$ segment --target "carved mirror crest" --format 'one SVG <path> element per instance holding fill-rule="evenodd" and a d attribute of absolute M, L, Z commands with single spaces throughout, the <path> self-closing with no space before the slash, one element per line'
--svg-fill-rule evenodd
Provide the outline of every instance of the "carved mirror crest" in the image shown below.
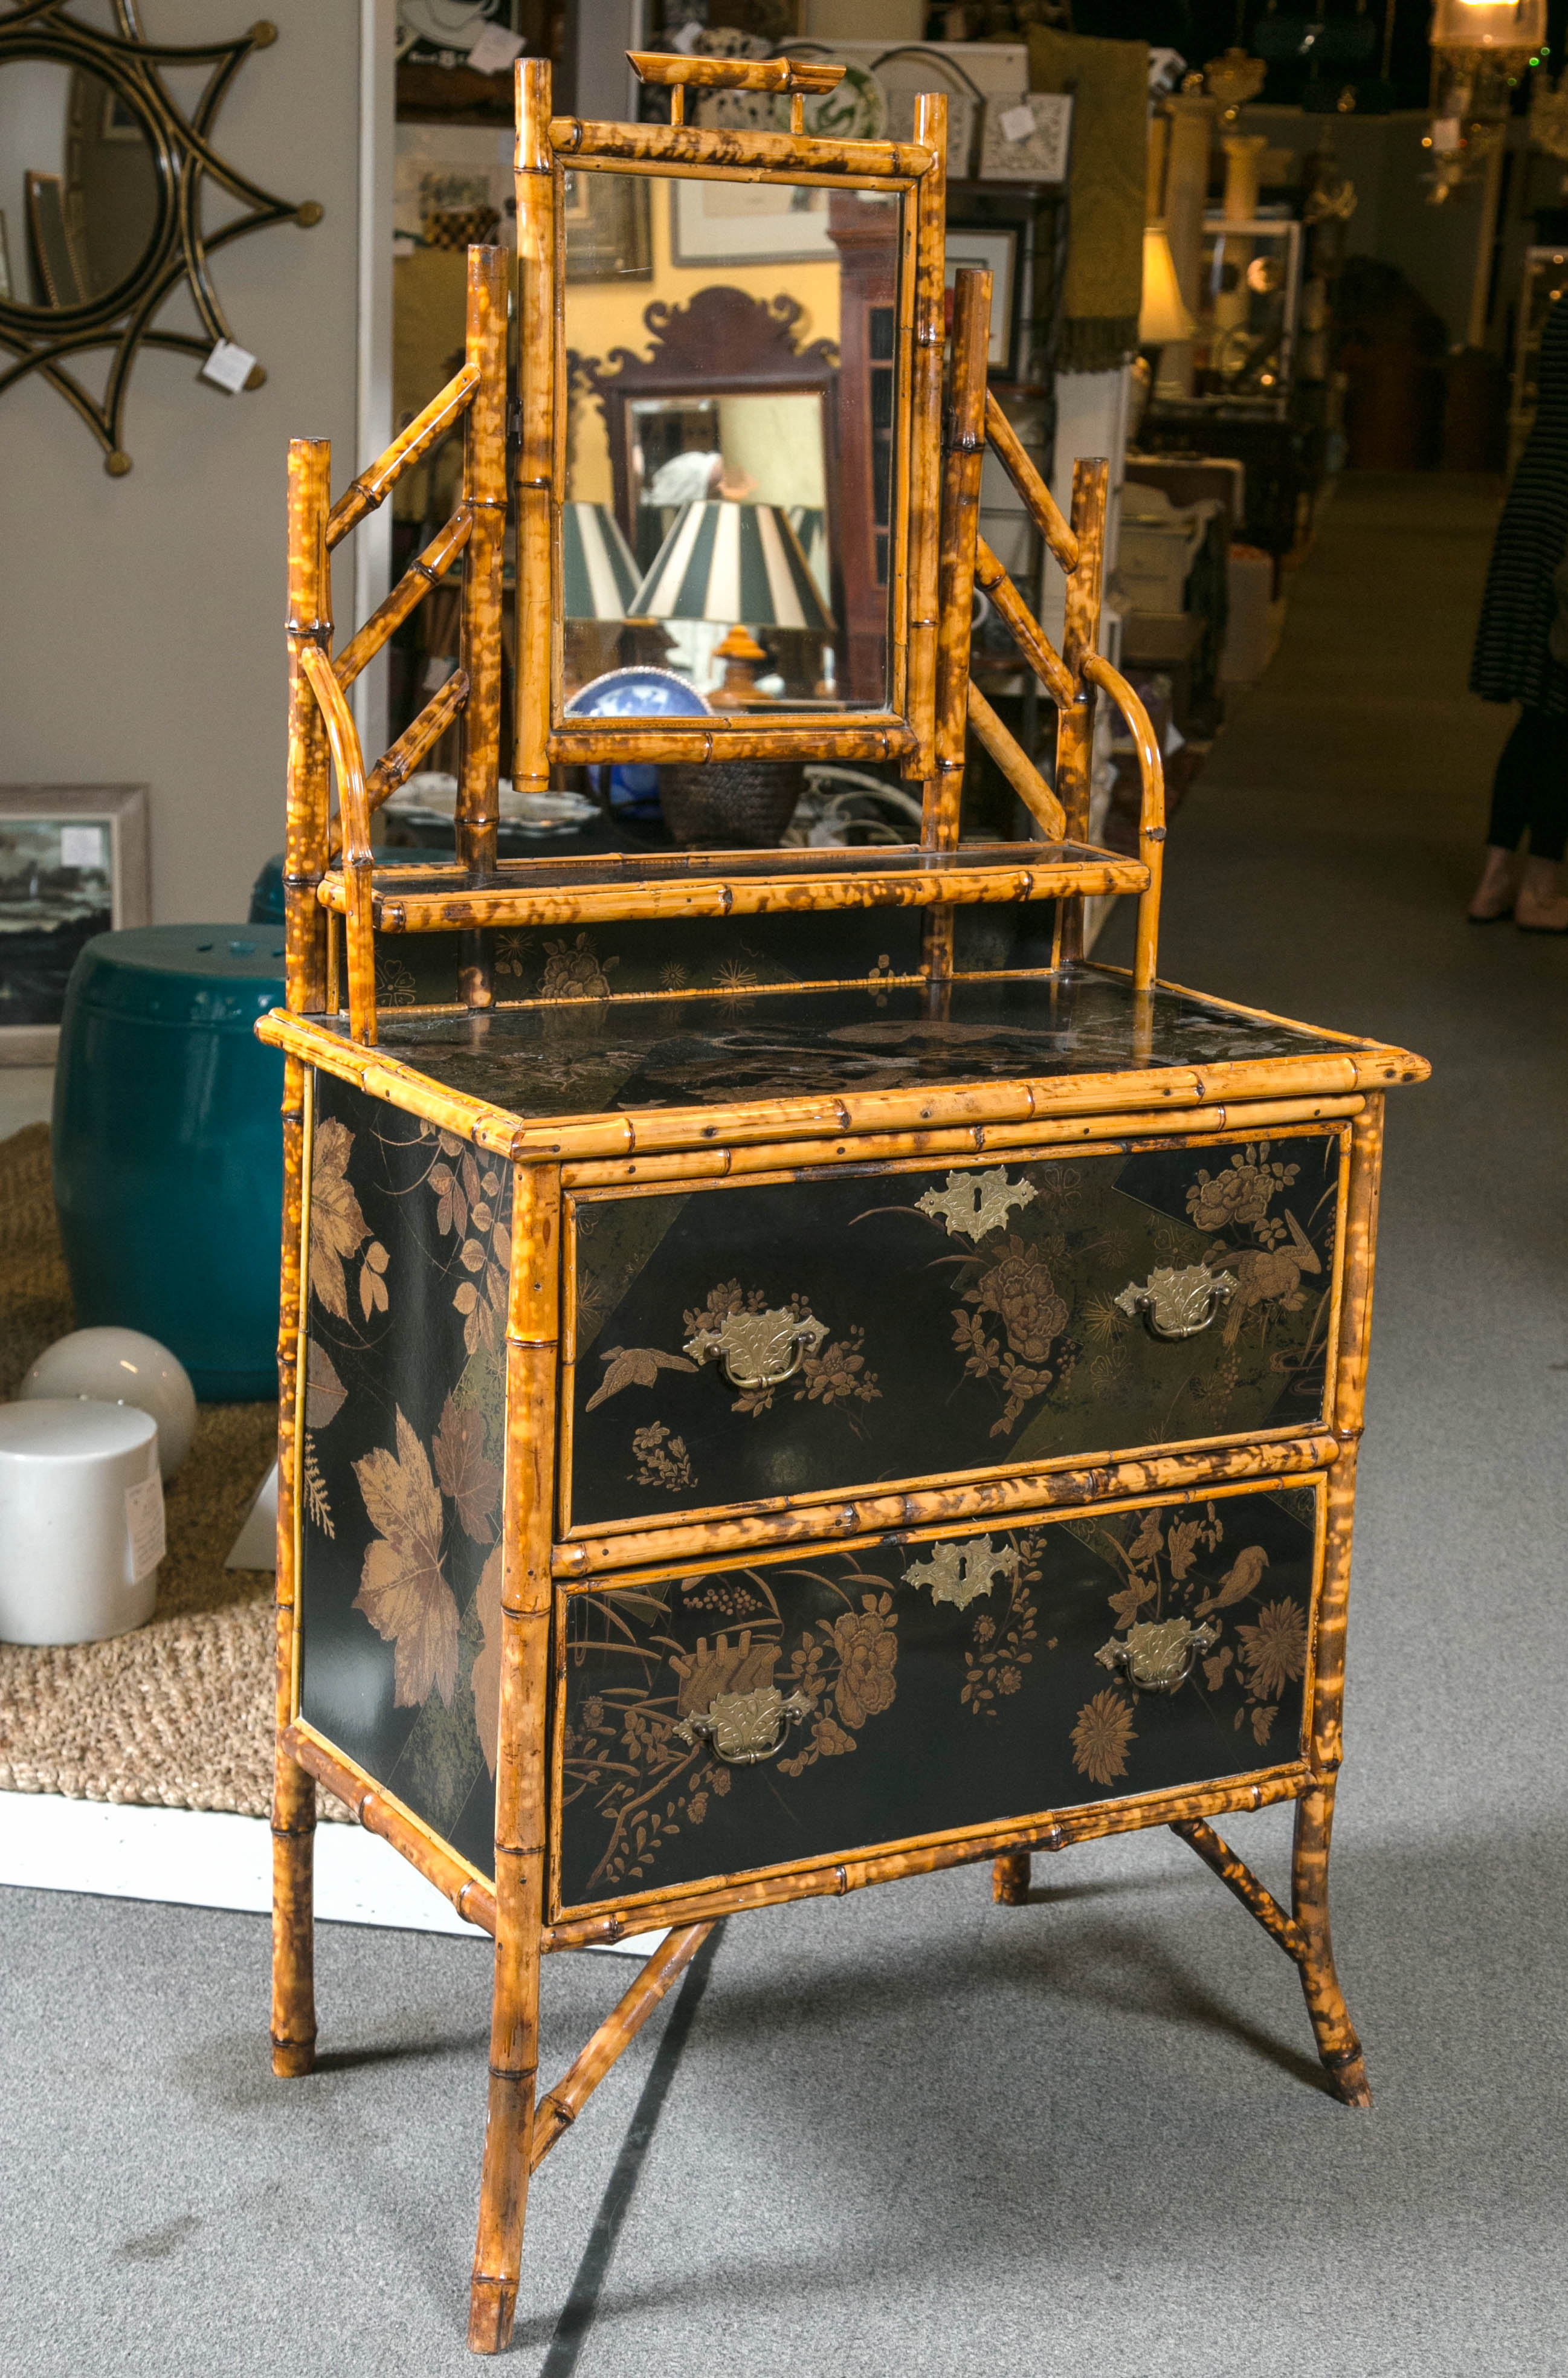
<path fill-rule="evenodd" d="M 137 0 L 113 0 L 115 33 L 71 18 L 65 0 L 25 0 L 0 10 L 0 393 L 36 373 L 66 398 L 98 438 L 112 476 L 132 467 L 121 438 L 128 380 L 139 345 L 198 356 L 218 387 L 259 387 L 266 374 L 235 342 L 209 270 L 211 251 L 271 222 L 317 223 L 322 208 L 279 199 L 224 162 L 212 145 L 212 129 L 223 96 L 248 55 L 275 42 L 276 28 L 262 20 L 233 41 L 162 46 L 145 39 Z M 165 299 L 186 286 L 202 326 L 198 334 L 153 328 Z M 203 198 L 213 184 L 241 210 L 214 229 L 203 228 Z M 168 73 L 209 69 L 193 102 L 183 107 L 164 78 Z M 108 351 L 101 395 L 69 366 L 90 351 Z"/>

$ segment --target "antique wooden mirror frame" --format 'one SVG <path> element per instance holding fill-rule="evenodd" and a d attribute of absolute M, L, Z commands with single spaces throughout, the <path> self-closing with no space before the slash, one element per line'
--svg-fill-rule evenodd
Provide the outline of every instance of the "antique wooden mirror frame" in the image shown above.
<path fill-rule="evenodd" d="M 802 130 L 805 95 L 834 86 L 843 68 L 783 60 L 722 62 L 662 54 L 631 54 L 642 80 L 672 90 L 672 122 L 632 126 L 550 116 L 548 73 L 521 73 L 517 153 L 521 434 L 514 477 L 520 627 L 513 780 L 521 791 L 545 791 L 554 764 L 667 762 L 730 756 L 897 762 L 906 779 L 927 781 L 934 767 L 940 402 L 944 330 L 945 99 L 938 94 L 918 101 L 913 142 L 812 140 Z M 885 703 L 829 712 L 778 706 L 692 720 L 578 719 L 564 715 L 564 579 L 560 521 L 566 498 L 569 360 L 565 342 L 565 175 L 567 171 L 730 180 L 883 192 L 900 200 L 893 457 L 897 490 L 892 509 Z M 792 101 L 789 133 L 704 128 L 684 121 L 687 83 L 772 89 Z"/>
<path fill-rule="evenodd" d="M 848 507 L 840 503 L 837 400 L 840 342 L 800 336 L 801 306 L 787 293 L 766 298 L 714 282 L 681 301 L 653 300 L 642 309 L 641 324 L 653 347 L 646 357 L 616 345 L 604 357 L 568 353 L 569 403 L 595 398 L 603 409 L 617 522 L 633 548 L 640 489 L 634 461 L 637 408 L 649 401 L 767 396 L 816 397 L 820 406 L 827 550 L 832 558 L 832 606 L 842 637 L 850 631 L 845 616 L 840 520 Z"/>

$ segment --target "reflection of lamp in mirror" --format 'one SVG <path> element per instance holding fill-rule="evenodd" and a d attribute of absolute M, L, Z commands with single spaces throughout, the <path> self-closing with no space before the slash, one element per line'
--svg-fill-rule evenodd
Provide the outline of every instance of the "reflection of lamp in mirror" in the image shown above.
<path fill-rule="evenodd" d="M 653 655 L 624 654 L 619 649 L 628 626 L 639 574 L 632 553 L 612 510 L 606 505 L 570 500 L 562 507 L 563 615 L 567 695 L 622 660 L 662 659 L 665 643 L 658 630 L 659 648 Z"/>
<path fill-rule="evenodd" d="M 833 635 L 834 626 L 786 511 L 777 505 L 709 500 L 685 506 L 628 607 L 633 615 L 676 623 L 712 622 L 730 627 L 713 655 L 726 663 L 723 682 L 712 695 L 715 706 L 739 707 L 767 697 L 757 679 L 769 658 L 750 630 L 760 628 L 796 631 L 820 642 Z"/>

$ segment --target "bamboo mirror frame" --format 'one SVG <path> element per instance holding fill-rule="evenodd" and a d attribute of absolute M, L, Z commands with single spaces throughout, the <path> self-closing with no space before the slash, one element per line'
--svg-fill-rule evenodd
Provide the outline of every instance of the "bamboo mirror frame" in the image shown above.
<path fill-rule="evenodd" d="M 74 21 L 64 0 L 16 0 L 0 17 L 0 73 L 31 66 L 67 75 L 68 150 L 90 151 L 98 139 L 145 156 L 148 222 L 133 262 L 117 257 L 99 288 L 84 233 L 85 196 L 80 174 L 26 171 L 27 213 L 7 226 L 0 211 L 0 395 L 35 372 L 69 402 L 99 440 L 109 475 L 123 476 L 132 465 L 121 440 L 129 375 L 143 345 L 209 360 L 221 342 L 237 346 L 209 271 L 210 252 L 253 231 L 281 221 L 310 228 L 323 218 L 320 204 L 281 199 L 226 163 L 212 144 L 213 127 L 222 99 L 247 57 L 277 42 L 276 27 L 263 19 L 230 41 L 161 46 L 145 39 L 137 0 L 113 0 L 115 33 Z M 164 300 L 184 285 L 199 320 L 196 334 L 152 327 Z M 123 173 L 105 189 L 105 228 L 116 248 L 126 230 L 126 187 Z M 66 366 L 79 354 L 112 350 L 102 398 Z M 244 210 L 209 232 L 202 224 L 202 198 L 210 182 Z M 194 102 L 185 108 L 163 79 L 167 70 L 210 69 Z M 93 144 L 82 136 L 88 100 L 102 92 Z M 21 302 L 30 269 L 47 302 Z M 254 362 L 243 386 L 260 387 L 266 371 Z"/>
<path fill-rule="evenodd" d="M 918 100 L 913 142 L 810 139 L 801 129 L 805 95 L 833 87 L 844 69 L 786 59 L 725 62 L 633 52 L 630 60 L 642 80 L 672 89 L 670 124 L 610 124 L 551 116 L 549 70 L 530 62 L 521 72 L 516 166 L 519 277 L 519 442 L 514 471 L 519 635 L 513 781 L 521 792 L 545 790 L 553 765 L 713 759 L 896 760 L 905 779 L 926 781 L 934 769 L 940 404 L 944 330 L 945 96 Z M 901 208 L 895 291 L 895 411 L 884 703 L 827 711 L 777 707 L 688 720 L 579 719 L 564 715 L 564 579 L 561 511 L 567 498 L 568 392 L 564 175 L 569 170 L 683 180 L 723 180 L 885 193 Z M 787 134 L 700 126 L 684 121 L 688 83 L 770 90 L 790 99 L 793 128 Z"/>

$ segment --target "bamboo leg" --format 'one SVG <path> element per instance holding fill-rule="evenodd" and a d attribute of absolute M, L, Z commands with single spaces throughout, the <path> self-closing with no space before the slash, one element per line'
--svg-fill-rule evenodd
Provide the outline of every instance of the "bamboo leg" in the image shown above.
<path fill-rule="evenodd" d="M 1372 2102 L 1360 2043 L 1349 2015 L 1335 1965 L 1331 1939 L 1328 1897 L 1328 1867 L 1335 1788 L 1332 1778 L 1304 1793 L 1298 1804 L 1293 1853 L 1293 1915 L 1307 1945 L 1299 1964 L 1303 1991 L 1322 2061 L 1337 2096 L 1349 2107 L 1369 2108 Z"/>
<path fill-rule="evenodd" d="M 1335 1363 L 1334 1423 L 1343 1450 L 1330 1473 L 1324 1570 L 1317 1615 L 1310 1757 L 1315 1779 L 1299 1800 L 1293 1856 L 1293 1914 L 1307 1943 L 1300 1967 L 1303 1988 L 1321 2057 L 1338 2095 L 1350 2106 L 1369 2106 L 1371 2099 L 1361 2052 L 1336 1974 L 1330 1934 L 1328 1869 L 1337 1772 L 1343 1758 L 1342 1711 L 1355 1491 L 1369 1351 L 1382 1137 L 1382 1097 L 1373 1094 L 1353 1123 L 1339 1339 Z"/>
<path fill-rule="evenodd" d="M 470 2315 L 469 2346 L 477 2352 L 498 2353 L 509 2340 L 514 2317 L 532 2152 L 538 2050 L 538 1996 L 544 1909 L 546 1801 L 545 1755 L 549 1679 L 559 1209 L 559 1169 L 523 1166 L 516 1168 L 507 1358 L 507 1433 L 502 1605 L 501 1699 L 497 1782 L 496 1860 L 497 1931 L 488 2109 Z"/>
<path fill-rule="evenodd" d="M 1015 1906 L 1026 1904 L 1031 1881 L 1032 1862 L 1028 1852 L 999 1856 L 993 1865 L 993 1897 L 996 1904 Z"/>
<path fill-rule="evenodd" d="M 278 1536 L 276 1561 L 276 1746 L 273 1830 L 272 2064 L 279 2077 L 298 2077 L 314 2064 L 316 2036 L 313 1961 L 313 1851 L 316 1811 L 314 1781 L 295 1763 L 283 1742 L 293 1718 L 297 1588 L 293 1507 L 299 1336 L 303 1292 L 302 1243 L 305 1073 L 299 1060 L 285 1060 L 282 1115 L 283 1200 L 279 1354 L 280 1394 Z M 329 651 L 332 631 L 327 539 L 330 450 L 327 440 L 293 440 L 288 463 L 289 710 L 285 879 L 286 1001 L 292 1014 L 319 1014 L 326 1004 L 329 920 L 315 892 L 326 861 L 329 781 L 324 721 L 305 673 L 306 656 Z"/>

